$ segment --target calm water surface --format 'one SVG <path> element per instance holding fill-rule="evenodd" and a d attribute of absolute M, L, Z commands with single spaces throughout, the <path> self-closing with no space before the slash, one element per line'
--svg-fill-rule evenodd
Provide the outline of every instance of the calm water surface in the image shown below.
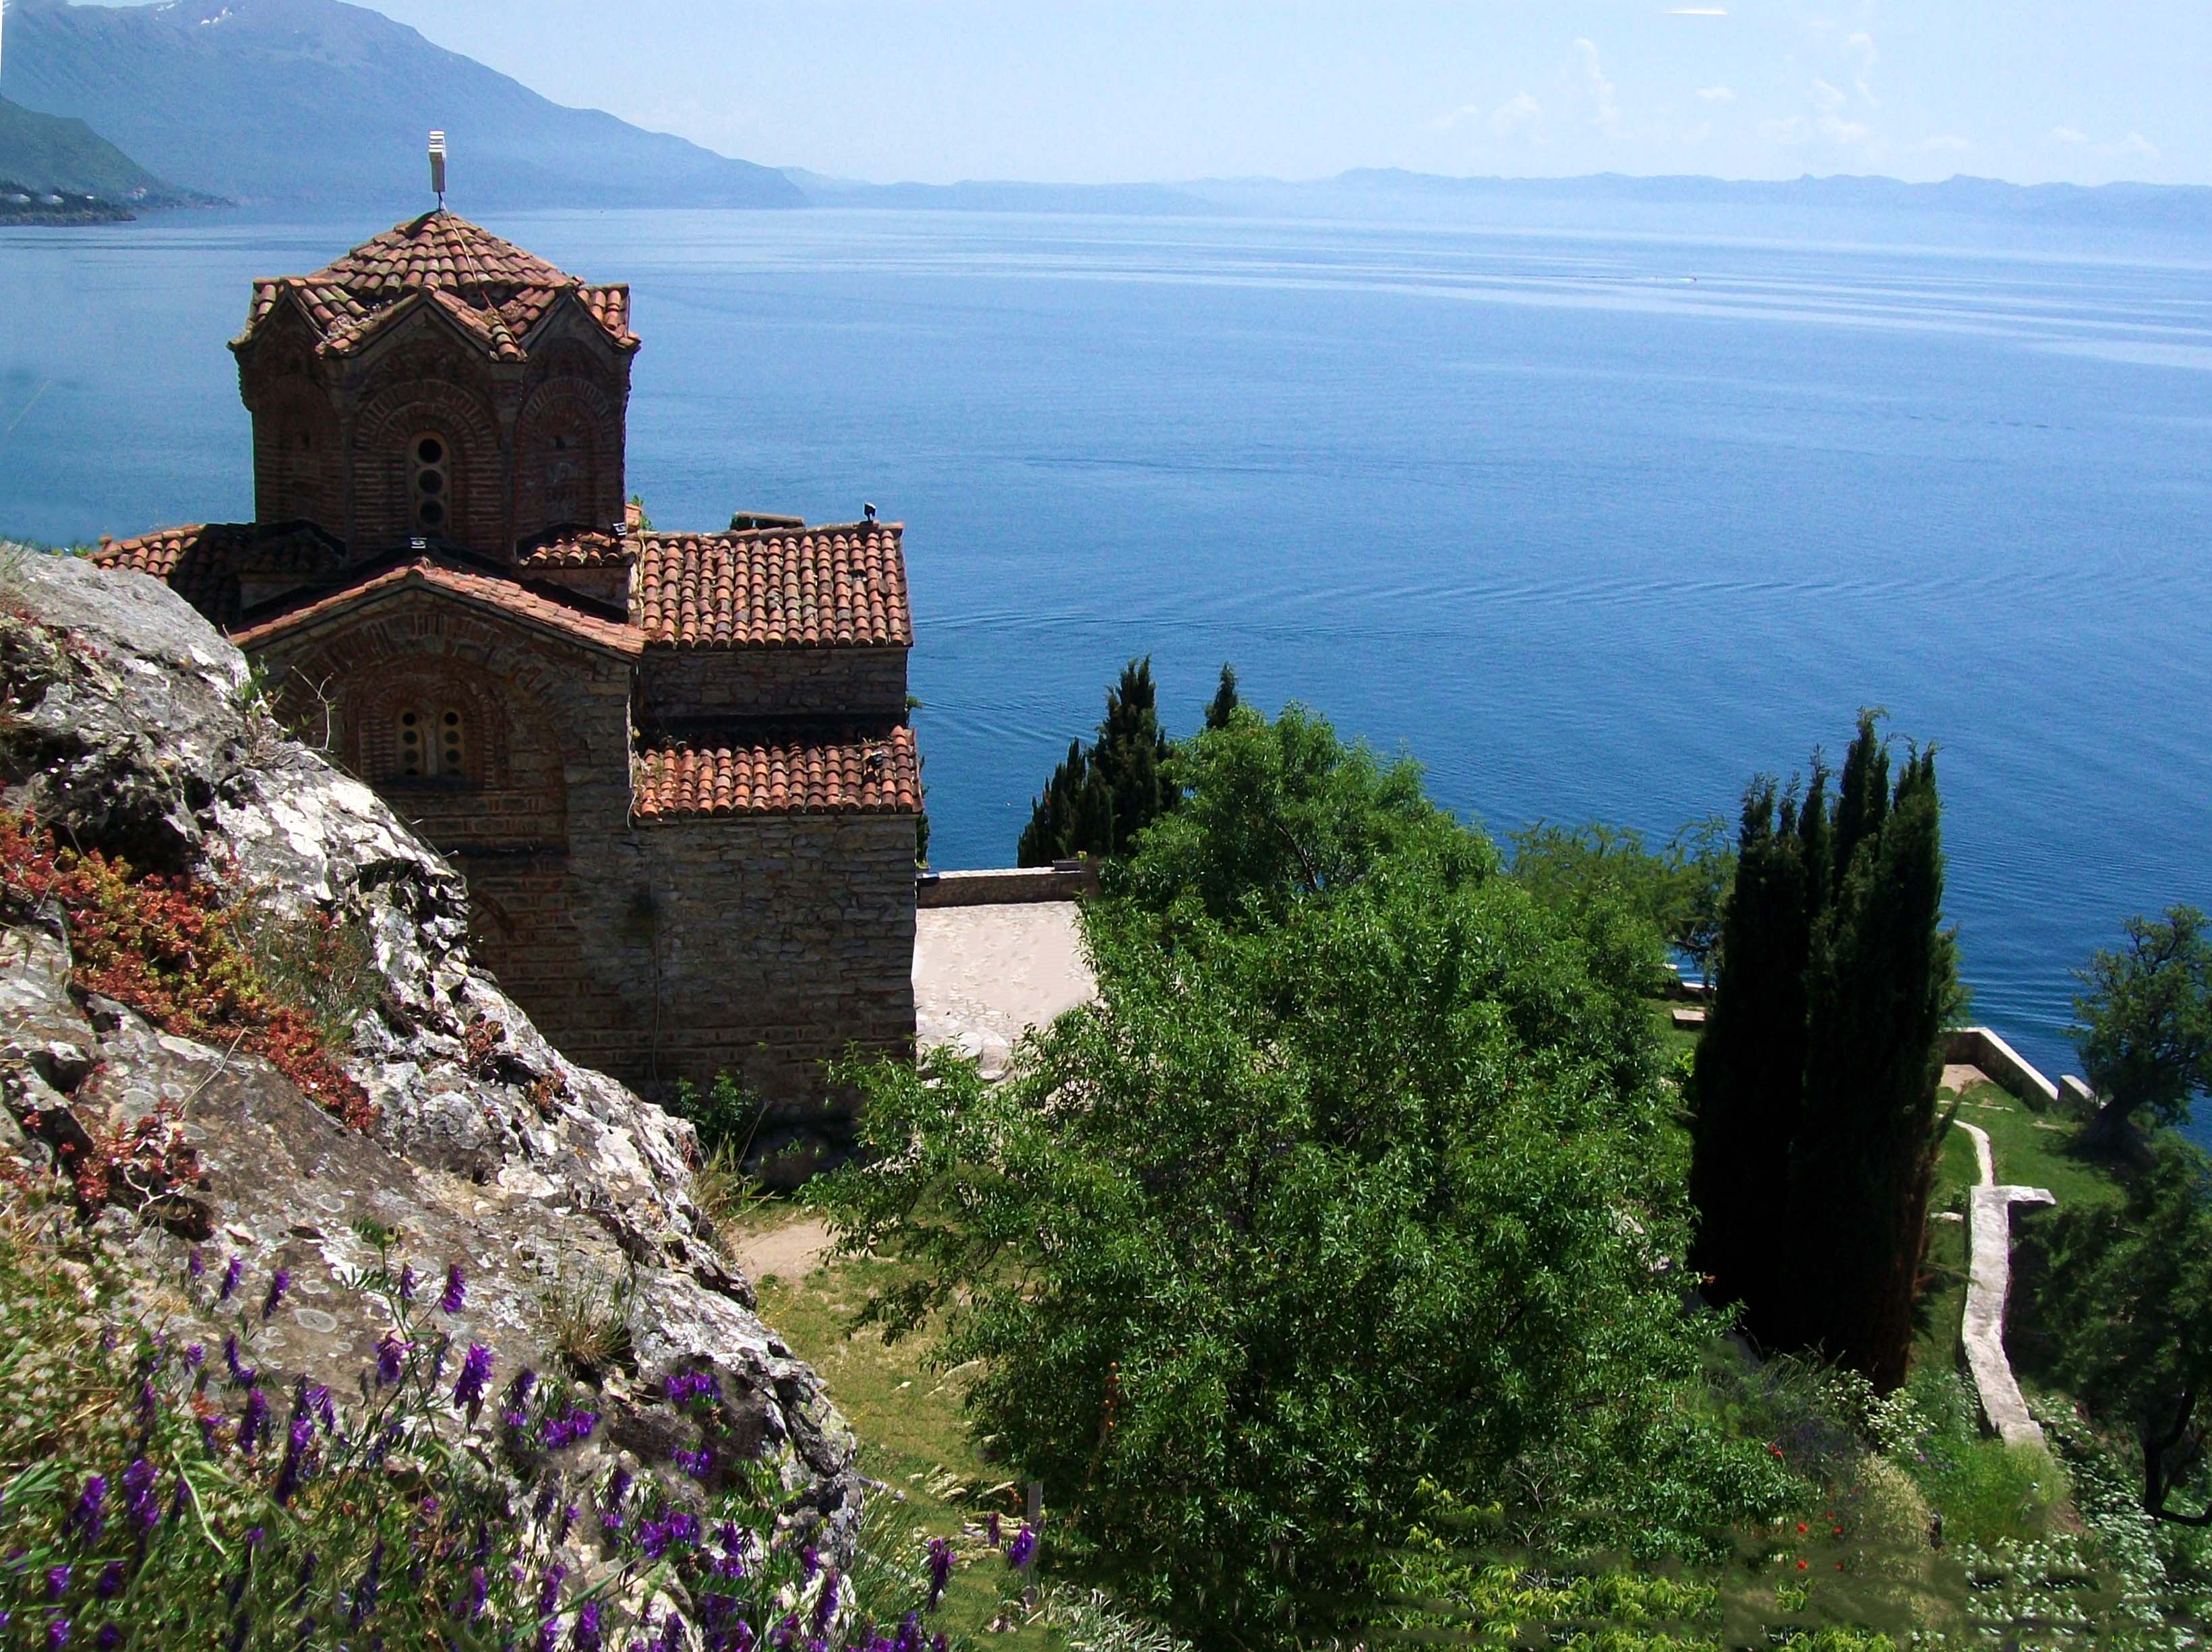
<path fill-rule="evenodd" d="M 1192 726 L 1224 659 L 1266 707 L 1302 699 L 1382 749 L 1416 754 L 1438 799 L 1503 833 L 1537 817 L 1609 820 L 1663 834 L 1689 817 L 1729 811 L 1753 771 L 1799 768 L 1816 740 L 1838 751 L 1859 704 L 1886 706 L 1899 732 L 1940 743 L 1954 916 L 1978 1010 L 2048 1069 L 2068 1069 L 2069 970 L 2129 912 L 2212 900 L 2212 268 L 1875 249 L 1337 226 L 820 212 L 517 216 L 489 226 L 589 278 L 632 282 L 639 332 L 629 479 L 662 525 L 719 525 L 738 507 L 850 520 L 866 500 L 904 522 L 919 636 L 912 668 L 940 865 L 1006 863 L 1031 796 L 1126 658 L 1151 652 L 1174 726 Z M 180 218 L 100 231 L 0 232 L 0 525 L 54 540 L 251 513 L 247 424 L 223 342 L 243 324 L 250 276 L 311 269 L 380 225 Z"/>

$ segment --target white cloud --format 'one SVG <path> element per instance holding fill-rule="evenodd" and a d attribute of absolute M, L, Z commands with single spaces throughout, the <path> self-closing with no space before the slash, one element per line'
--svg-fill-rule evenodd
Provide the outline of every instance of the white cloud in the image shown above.
<path fill-rule="evenodd" d="M 1825 80 L 1816 77 L 1811 85 L 1815 103 L 1823 110 L 1832 113 L 1842 109 L 1847 100 L 1845 94 Z"/>
<path fill-rule="evenodd" d="M 1791 116 L 1785 118 L 1768 119 L 1761 122 L 1759 128 L 1761 137 L 1771 142 L 1793 146 L 1802 145 L 1810 136 L 1810 127 L 1802 116 Z"/>
<path fill-rule="evenodd" d="M 1970 150 L 1974 147 L 1970 140 L 1954 133 L 1942 133 L 1932 136 L 1909 147 L 1915 152 L 1934 154 L 1956 154 Z"/>
<path fill-rule="evenodd" d="M 1597 47 L 1589 38 L 1577 38 L 1573 43 L 1570 62 L 1561 78 L 1571 106 L 1586 114 L 1591 124 L 1607 134 L 1617 134 L 1621 125 L 1614 83 L 1605 75 Z"/>
<path fill-rule="evenodd" d="M 1844 50 L 1853 61 L 1855 87 L 1870 107 L 1879 107 L 1879 101 L 1871 85 L 1873 70 L 1879 59 L 1879 52 L 1870 34 L 1863 32 L 1851 36 L 1844 42 Z"/>
<path fill-rule="evenodd" d="M 2142 159 L 2157 159 L 2162 153 L 2157 146 L 2138 131 L 2130 131 L 2126 137 L 2115 144 L 2106 146 L 2106 152 Z"/>
<path fill-rule="evenodd" d="M 1502 105 L 1489 116 L 1489 123 L 1493 131 L 1501 137 L 1507 137 L 1541 116 L 1541 106 L 1534 96 L 1524 91 Z"/>
<path fill-rule="evenodd" d="M 1736 95 L 1730 88 L 1723 84 L 1698 89 L 1696 94 L 1698 98 L 1710 104 L 1728 104 L 1736 101 Z"/>
<path fill-rule="evenodd" d="M 1867 143 L 1872 136 L 1870 128 L 1862 123 L 1845 120 L 1832 113 L 1822 117 L 1817 125 L 1821 136 L 1834 143 L 1847 146 L 1856 146 Z"/>
<path fill-rule="evenodd" d="M 2063 144 L 2075 146 L 2086 145 L 2089 140 L 2087 133 L 2076 128 L 2063 125 L 2052 129 L 2051 136 L 2053 140 Z"/>
<path fill-rule="evenodd" d="M 1485 112 L 1481 105 L 1468 104 L 1460 106 L 1429 122 L 1430 130 L 1440 132 L 1449 131 L 1467 120 L 1480 117 Z"/>

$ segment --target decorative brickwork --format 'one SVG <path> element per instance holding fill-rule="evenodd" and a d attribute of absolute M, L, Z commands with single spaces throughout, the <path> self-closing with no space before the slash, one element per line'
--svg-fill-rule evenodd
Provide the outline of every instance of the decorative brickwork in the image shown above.
<path fill-rule="evenodd" d="M 849 1048 L 910 1049 L 919 756 L 905 720 L 910 622 L 899 527 L 875 522 L 813 528 L 791 523 L 708 534 L 648 534 L 623 504 L 630 355 L 627 288 L 589 286 L 443 211 L 380 235 L 313 276 L 256 282 L 246 331 L 233 345 L 253 426 L 258 523 L 175 530 L 104 546 L 100 560 L 163 578 L 248 649 L 275 685 L 283 710 L 456 862 L 471 885 L 473 954 L 569 1055 L 648 1087 L 732 1072 L 776 1103 L 783 1122 L 837 1129 L 821 1064 Z"/>

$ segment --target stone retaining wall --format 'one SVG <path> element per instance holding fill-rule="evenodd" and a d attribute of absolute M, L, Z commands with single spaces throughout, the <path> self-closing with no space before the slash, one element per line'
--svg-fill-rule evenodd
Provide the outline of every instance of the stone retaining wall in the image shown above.
<path fill-rule="evenodd" d="M 1943 1059 L 1948 1064 L 1975 1066 L 2009 1093 L 2036 1107 L 2054 1107 L 2060 1098 L 2057 1086 L 2021 1056 L 1993 1030 L 1984 1026 L 1948 1029 L 1944 1036 Z"/>
<path fill-rule="evenodd" d="M 1070 901 L 1094 896 L 1098 888 L 1098 863 L 1084 860 L 1057 863 L 1053 867 L 925 872 L 917 879 L 917 904 L 926 908 Z"/>

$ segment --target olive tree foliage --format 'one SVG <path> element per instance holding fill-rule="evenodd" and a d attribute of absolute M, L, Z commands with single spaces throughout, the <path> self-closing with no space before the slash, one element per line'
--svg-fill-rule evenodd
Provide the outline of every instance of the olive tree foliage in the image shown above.
<path fill-rule="evenodd" d="M 2053 1351 L 2052 1375 L 2103 1419 L 2130 1427 L 2142 1448 L 2145 1509 L 2157 1518 L 2187 1525 L 2212 1526 L 2212 1472 L 2208 1472 L 2208 1425 L 2212 1425 L 2212 1164 L 2195 1148 L 2170 1134 L 2154 1144 L 2150 1166 L 2134 1180 L 2125 1207 L 2058 1212 L 2050 1219 L 2036 1263 L 2025 1271 L 2027 1316 Z M 2176 1506 L 2177 1496 L 2195 1507 Z"/>
<path fill-rule="evenodd" d="M 2077 975 L 2085 990 L 2075 999 L 2075 1039 L 2089 1082 L 2104 1101 L 2089 1129 L 2091 1140 L 2107 1145 L 2118 1141 L 2128 1121 L 2142 1113 L 2169 1127 L 2186 1121 L 2193 1096 L 2212 1086 L 2212 936 L 2202 911 L 2178 905 L 2160 918 L 2131 917 L 2124 921 L 2125 946 L 2117 951 L 2100 950 Z"/>
<path fill-rule="evenodd" d="M 1155 824 L 1085 921 L 1100 993 L 1036 1037 L 998 1086 L 947 1055 L 860 1067 L 862 1161 L 832 1178 L 824 1198 L 842 1248 L 900 1260 L 904 1280 L 865 1310 L 893 1333 L 936 1325 L 945 1365 L 980 1362 L 968 1393 L 974 1421 L 1064 1514 L 1078 1540 L 1157 1608 L 1240 1639 L 1293 1635 L 1319 1603 L 1340 1601 L 1435 1487 L 1487 1499 L 1516 1463 L 1570 1449 L 1613 1454 L 1666 1408 L 1711 1329 L 1681 1306 L 1686 1212 L 1650 1024 L 1608 969 L 1620 926 L 1608 911 L 1584 928 L 1501 875 L 1489 844 L 1426 803 L 1411 765 L 1382 765 L 1295 709 L 1272 725 L 1242 708 L 1178 759 L 1185 805 Z"/>
<path fill-rule="evenodd" d="M 1648 923 L 1665 945 L 1685 957 L 1699 976 L 1706 976 L 1720 938 L 1723 913 L 1735 874 L 1736 856 L 1726 823 L 1716 816 L 1686 824 L 1655 852 L 1635 830 L 1595 824 L 1570 828 L 1543 820 L 1510 836 L 1512 875 L 1550 904 L 1581 906 L 1600 891 L 1608 892 Z"/>

